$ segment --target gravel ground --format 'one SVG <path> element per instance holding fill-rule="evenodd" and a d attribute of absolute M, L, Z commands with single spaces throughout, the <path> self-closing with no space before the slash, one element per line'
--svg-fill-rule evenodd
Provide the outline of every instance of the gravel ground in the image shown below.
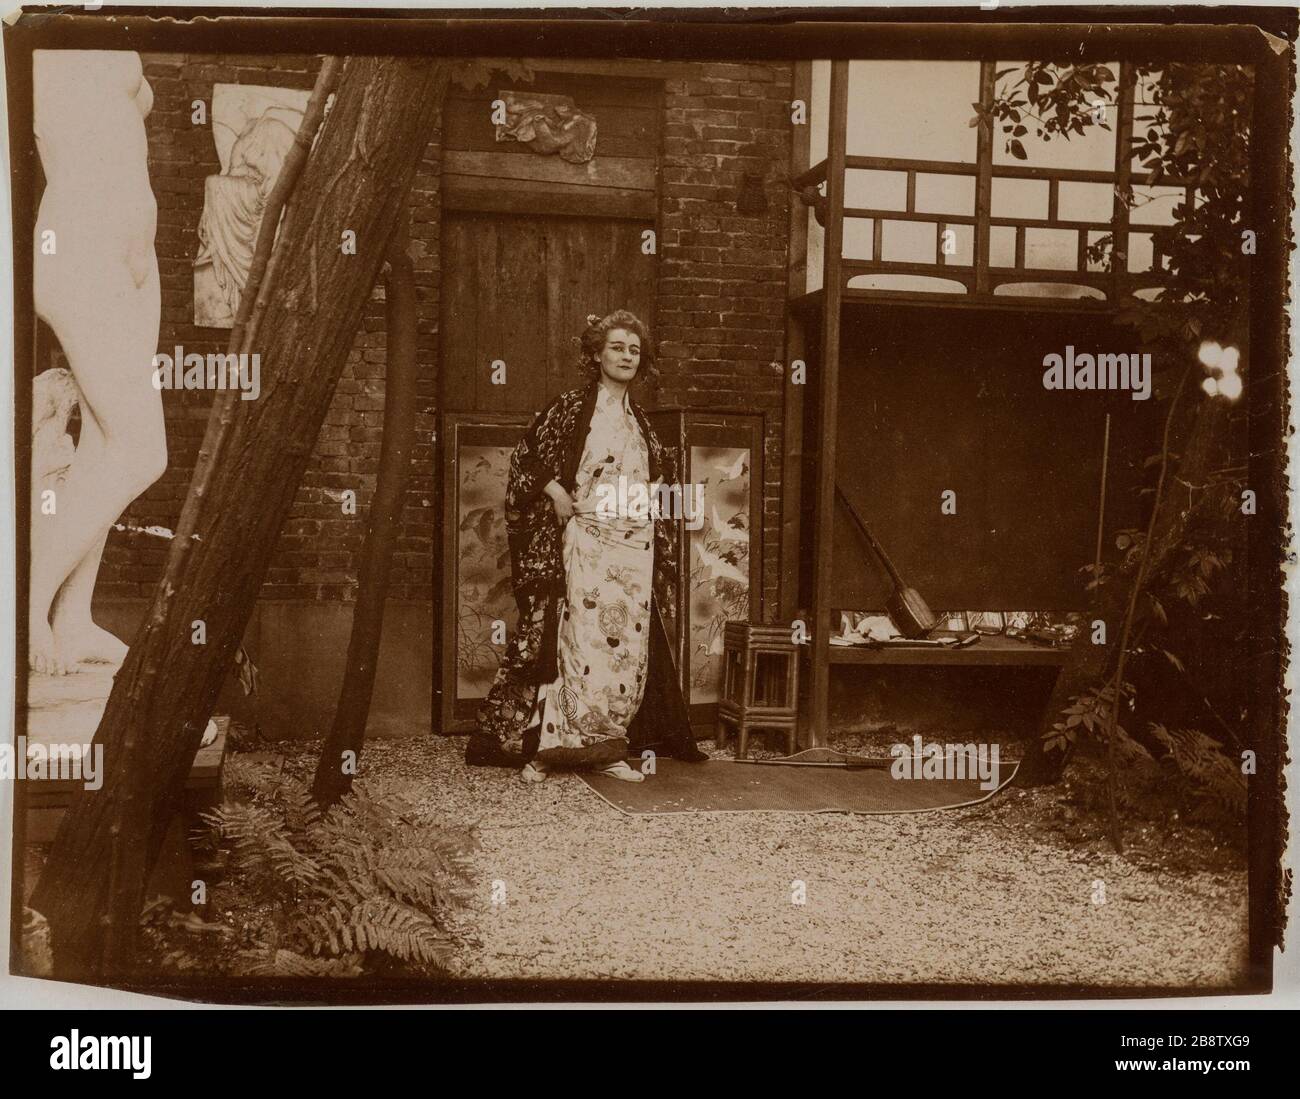
<path fill-rule="evenodd" d="M 429 818 L 479 826 L 477 906 L 463 918 L 467 943 L 452 963 L 456 976 L 510 978 L 1061 984 L 1224 987 L 1241 980 L 1246 962 L 1247 879 L 1238 861 L 1221 850 L 1191 860 L 1186 839 L 1134 828 L 1127 858 L 1118 857 L 1062 803 L 1060 789 L 1010 790 L 985 804 L 961 810 L 892 816 L 765 813 L 630 817 L 611 808 L 574 775 L 555 774 L 539 786 L 524 785 L 505 769 L 464 767 L 461 738 L 370 742 L 362 758 L 363 777 L 372 790 L 393 789 L 415 797 Z M 310 773 L 316 745 L 287 748 L 289 769 Z M 793 903 L 797 882 L 805 883 L 805 903 Z"/>

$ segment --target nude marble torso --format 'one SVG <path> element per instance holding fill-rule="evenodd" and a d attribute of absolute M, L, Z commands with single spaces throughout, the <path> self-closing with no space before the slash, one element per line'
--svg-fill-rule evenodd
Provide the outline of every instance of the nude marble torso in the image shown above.
<path fill-rule="evenodd" d="M 154 246 L 157 208 L 149 181 L 144 120 L 153 102 L 138 54 L 114 51 L 37 51 L 34 56 L 34 131 L 47 182 L 38 213 L 34 245 L 34 294 L 36 311 L 54 330 L 80 391 L 81 425 L 77 448 L 52 514 L 33 514 L 29 627 L 29 663 L 34 671 L 59 674 L 86 660 L 121 662 L 126 646 L 91 621 L 90 600 L 107 532 L 126 506 L 159 477 L 167 464 L 161 394 L 151 381 L 160 318 L 160 289 Z"/>

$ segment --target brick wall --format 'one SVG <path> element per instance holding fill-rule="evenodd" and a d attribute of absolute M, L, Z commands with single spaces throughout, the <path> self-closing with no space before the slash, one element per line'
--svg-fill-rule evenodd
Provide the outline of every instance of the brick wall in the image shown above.
<path fill-rule="evenodd" d="M 765 413 L 764 554 L 763 605 L 770 615 L 776 607 L 779 570 L 782 377 L 770 364 L 783 358 L 791 71 L 789 65 L 698 64 L 699 78 L 666 81 L 657 319 L 663 385 L 660 402 L 710 410 L 727 406 Z M 350 600 L 379 456 L 384 390 L 385 340 L 381 289 L 370 303 L 267 575 L 263 599 Z M 302 56 L 210 56 L 146 54 L 143 61 L 156 98 L 147 123 L 151 177 L 158 203 L 157 251 L 164 295 L 159 350 L 224 351 L 229 331 L 193 325 L 193 268 L 205 178 L 220 170 L 210 126 L 190 121 L 195 99 L 210 105 L 213 83 L 240 83 L 310 89 L 320 59 Z M 412 243 L 417 282 L 420 413 L 403 531 L 397 544 L 391 590 L 393 598 L 431 600 L 437 491 L 434 447 L 439 294 L 440 134 L 433 133 L 416 177 L 411 201 Z M 165 476 L 129 508 L 121 523 L 136 527 L 176 525 L 211 402 L 209 393 L 164 391 L 170 461 Z M 167 543 L 146 533 L 114 531 L 105 554 L 97 589 L 99 598 L 149 597 L 165 560 Z M 744 171 L 764 173 L 768 210 L 757 217 L 737 214 L 734 201 Z M 346 489 L 357 491 L 357 516 L 344 516 L 337 496 Z"/>
<path fill-rule="evenodd" d="M 170 354 L 176 345 L 201 354 L 225 350 L 230 330 L 199 327 L 193 323 L 193 260 L 198 250 L 197 226 L 203 208 L 204 178 L 221 170 L 210 130 L 212 85 L 228 83 L 311 89 L 320 58 L 303 56 L 235 56 L 144 54 L 145 72 L 154 91 L 154 108 L 146 119 L 151 177 L 158 205 L 156 246 L 163 296 L 159 349 Z M 355 587 L 355 562 L 374 485 L 380 447 L 385 365 L 382 289 L 369 304 L 295 503 L 285 524 L 262 591 L 262 598 L 324 600 L 350 599 Z M 434 379 L 438 306 L 438 194 L 440 149 L 434 133 L 417 174 L 412 195 L 412 249 L 417 279 L 419 390 L 421 405 L 403 528 L 396 547 L 390 593 L 393 598 L 430 599 L 432 592 Z M 208 393 L 163 391 L 170 461 L 165 475 L 130 507 L 119 523 L 129 527 L 176 526 L 212 400 Z M 130 530 L 111 533 L 97 583 L 97 597 L 150 597 L 167 555 L 165 539 Z M 357 515 L 344 516 L 338 496 L 347 488 L 357 493 Z M 193 103 L 201 99 L 209 111 L 205 125 L 192 122 Z"/>
<path fill-rule="evenodd" d="M 787 244 L 788 229 L 791 69 L 788 64 L 699 64 L 700 78 L 667 81 L 657 315 L 664 402 L 709 409 L 728 406 L 764 412 L 764 477 L 763 609 L 768 620 L 775 614 L 780 571 L 780 489 L 784 376 L 771 365 L 784 359 Z M 745 171 L 764 175 L 768 211 L 755 217 L 737 214 L 735 200 Z"/>

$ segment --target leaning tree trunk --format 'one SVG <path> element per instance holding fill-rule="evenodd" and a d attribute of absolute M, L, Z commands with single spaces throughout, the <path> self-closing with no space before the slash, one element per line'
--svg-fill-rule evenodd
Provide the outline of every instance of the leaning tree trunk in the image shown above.
<path fill-rule="evenodd" d="M 312 793 L 322 805 L 330 805 L 350 790 L 361 750 L 373 691 L 392 556 L 405 502 L 417 404 L 416 307 L 413 264 L 407 252 L 408 232 L 402 215 L 387 252 L 388 272 L 385 282 L 387 363 L 381 448 L 376 485 L 360 567 L 347 661 L 332 727 L 321 752 Z"/>
<path fill-rule="evenodd" d="M 104 745 L 106 777 L 99 792 L 79 791 L 62 823 L 31 904 L 50 920 L 57 975 L 93 975 L 105 970 L 102 930 L 110 911 L 110 870 L 114 848 L 140 853 L 120 865 L 114 916 L 139 915 L 148 870 L 156 859 L 167 823 L 180 806 L 188 771 L 256 601 L 281 525 L 293 501 L 441 102 L 448 64 L 423 58 L 349 58 L 345 64 L 334 103 L 299 183 L 300 200 L 287 209 L 277 240 L 271 277 L 263 286 L 255 351 L 260 355 L 261 391 L 258 401 L 238 402 L 195 518 L 193 538 L 171 548 L 184 562 L 156 592 L 154 605 L 114 683 L 95 741 Z M 193 622 L 205 623 L 206 644 L 192 644 Z M 107 967 L 122 970 L 130 953 L 127 946 Z M 356 250 L 340 248 L 350 230 Z M 134 935 L 135 920 L 122 933 Z"/>

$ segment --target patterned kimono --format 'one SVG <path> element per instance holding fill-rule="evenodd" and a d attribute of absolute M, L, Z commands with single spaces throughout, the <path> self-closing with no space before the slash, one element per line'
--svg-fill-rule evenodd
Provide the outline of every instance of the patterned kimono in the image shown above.
<path fill-rule="evenodd" d="M 663 446 L 639 406 L 629 399 L 616 400 L 598 381 L 562 394 L 537 416 L 512 454 L 507 485 L 506 519 L 518 620 L 467 747 L 466 762 L 518 767 L 535 756 L 553 766 L 604 766 L 647 747 L 691 761 L 706 758 L 695 746 L 661 613 L 673 590 L 677 556 L 674 516 L 651 516 L 640 506 L 656 483 L 676 484 L 676 454 Z M 576 500 L 575 517 L 561 528 L 544 487 L 557 479 Z"/>

